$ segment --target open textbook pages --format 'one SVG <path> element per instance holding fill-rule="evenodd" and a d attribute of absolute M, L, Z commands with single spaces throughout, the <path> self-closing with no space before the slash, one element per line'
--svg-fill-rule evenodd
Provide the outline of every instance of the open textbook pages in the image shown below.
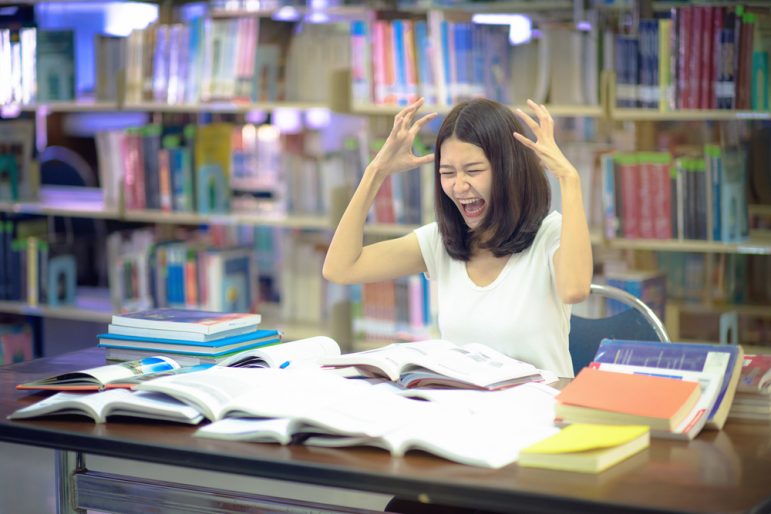
<path fill-rule="evenodd" d="M 214 366 L 197 373 L 164 377 L 137 385 L 136 389 L 164 393 L 196 407 L 208 419 L 213 421 L 225 417 L 297 417 L 311 414 L 326 417 L 337 404 L 342 409 L 352 404 L 357 410 L 369 407 L 359 400 L 360 391 L 372 388 L 364 381 L 347 379 L 326 370 L 309 368 L 263 369 Z M 376 402 L 370 407 L 377 408 Z"/>
<path fill-rule="evenodd" d="M 315 414 L 296 417 L 256 418 L 226 418 L 200 428 L 195 435 L 202 437 L 257 442 L 298 443 L 329 447 L 370 446 L 381 448 L 399 456 L 411 450 L 421 450 L 464 464 L 493 468 L 498 468 L 516 461 L 520 449 L 557 432 L 553 424 L 556 389 L 540 384 L 529 384 L 499 391 L 459 390 L 419 390 L 394 394 L 392 389 L 369 385 L 360 386 L 355 401 L 350 398 L 326 404 L 325 408 L 334 411 L 334 426 Z M 360 384 L 368 384 L 362 381 L 350 380 Z M 408 394 L 420 399 L 409 399 Z"/>
<path fill-rule="evenodd" d="M 172 371 L 180 368 L 180 364 L 173 359 L 165 356 L 152 356 L 137 360 L 118 363 L 66 373 L 22 384 L 15 386 L 20 390 L 58 390 L 65 391 L 69 390 L 78 391 L 98 390 L 102 389 L 108 384 L 141 376 Z"/>
<path fill-rule="evenodd" d="M 203 420 L 203 416 L 193 407 L 165 395 L 151 392 L 133 392 L 123 389 L 114 389 L 89 394 L 66 392 L 58 393 L 26 407 L 17 410 L 10 415 L 8 419 L 21 419 L 51 415 L 69 415 L 74 414 L 88 416 L 98 423 L 105 423 L 108 416 L 126 416 L 196 424 Z"/>
<path fill-rule="evenodd" d="M 509 387 L 532 381 L 545 381 L 543 373 L 530 364 L 509 357 L 483 344 L 473 343 L 460 346 L 445 340 L 428 340 L 419 342 L 395 343 L 382 348 L 321 359 L 322 364 L 335 367 L 353 366 L 365 373 L 374 376 L 384 376 L 406 387 L 440 387 L 473 388 L 492 390 Z"/>
<path fill-rule="evenodd" d="M 319 367 L 318 360 L 325 357 L 338 356 L 341 352 L 338 343 L 329 337 L 317 336 L 244 351 L 234 354 L 218 362 L 217 366 L 269 368 L 285 368 L 289 367 L 296 368 L 302 366 Z"/>

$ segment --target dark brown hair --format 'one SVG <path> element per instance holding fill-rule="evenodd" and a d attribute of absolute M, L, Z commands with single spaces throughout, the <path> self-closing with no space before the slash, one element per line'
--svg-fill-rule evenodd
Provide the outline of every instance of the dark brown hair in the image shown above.
<path fill-rule="evenodd" d="M 532 150 L 524 146 L 513 137 L 514 131 L 524 133 L 522 126 L 508 107 L 493 101 L 484 99 L 475 99 L 457 104 L 444 120 L 437 135 L 435 151 L 435 201 L 436 217 L 445 248 L 452 258 L 464 261 L 470 260 L 473 245 L 490 250 L 497 258 L 520 252 L 530 247 L 540 226 L 550 207 L 550 187 L 539 159 Z M 441 186 L 439 171 L 442 145 L 445 140 L 452 137 L 477 146 L 482 149 L 491 166 L 492 180 L 490 204 L 483 220 L 474 231 L 469 229 L 454 202 L 446 196 Z"/>

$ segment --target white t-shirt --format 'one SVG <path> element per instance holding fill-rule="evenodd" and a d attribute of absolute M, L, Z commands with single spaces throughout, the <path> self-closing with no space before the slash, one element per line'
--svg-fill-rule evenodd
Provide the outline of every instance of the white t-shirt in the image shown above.
<path fill-rule="evenodd" d="M 475 284 L 468 275 L 465 263 L 451 258 L 445 249 L 436 222 L 415 229 L 430 280 L 436 281 L 438 301 L 438 326 L 442 338 L 460 344 L 475 342 L 486 344 L 514 358 L 525 361 L 563 377 L 573 377 L 568 341 L 571 306 L 562 302 L 558 296 L 553 266 L 553 256 L 560 244 L 561 216 L 558 212 L 552 212 L 544 219 L 532 245 L 525 251 L 511 256 L 497 278 L 489 285 L 482 287 Z"/>

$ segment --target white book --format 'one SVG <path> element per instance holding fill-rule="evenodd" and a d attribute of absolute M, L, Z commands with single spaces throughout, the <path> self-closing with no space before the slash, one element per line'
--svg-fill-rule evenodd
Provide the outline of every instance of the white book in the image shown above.
<path fill-rule="evenodd" d="M 521 449 L 558 431 L 552 422 L 555 390 L 539 384 L 531 384 L 502 391 L 470 391 L 466 390 L 412 391 L 428 401 L 415 401 L 392 393 L 393 388 L 362 385 L 362 381 L 348 380 L 361 384 L 356 394 L 326 405 L 324 409 L 307 412 L 299 416 L 265 419 L 226 418 L 196 430 L 196 436 L 219 439 L 286 444 L 301 443 L 316 446 L 332 447 L 371 446 L 387 450 L 395 456 L 401 456 L 411 450 L 422 450 L 453 461 L 481 467 L 498 468 L 516 461 Z"/>
<path fill-rule="evenodd" d="M 112 334 L 151 338 L 156 339 L 170 339 L 197 342 L 208 342 L 227 337 L 245 334 L 256 330 L 255 325 L 249 325 L 219 332 L 215 334 L 210 334 L 195 332 L 185 332 L 178 330 L 166 330 L 133 326 L 129 326 L 110 324 L 108 326 L 108 333 Z"/>
<path fill-rule="evenodd" d="M 534 381 L 543 381 L 544 377 L 535 366 L 509 357 L 483 344 L 473 343 L 460 346 L 450 342 L 438 339 L 406 343 L 395 343 L 381 348 L 322 359 L 321 364 L 335 367 L 352 366 L 374 376 L 384 376 L 406 387 L 450 387 L 488 389 L 492 390 Z"/>
<path fill-rule="evenodd" d="M 98 423 L 105 423 L 109 416 L 126 416 L 196 424 L 203 420 L 203 416 L 194 408 L 164 394 L 149 392 L 134 392 L 124 389 L 111 389 L 104 391 L 88 394 L 65 392 L 58 393 L 31 405 L 17 410 L 10 415 L 8 419 L 21 419 L 52 415 L 69 415 L 74 414 L 88 416 Z"/>

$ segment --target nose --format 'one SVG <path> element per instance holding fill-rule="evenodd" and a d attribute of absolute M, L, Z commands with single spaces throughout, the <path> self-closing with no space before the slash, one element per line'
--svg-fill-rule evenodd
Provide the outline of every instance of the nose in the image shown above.
<path fill-rule="evenodd" d="M 453 184 L 453 190 L 456 192 L 462 192 L 468 189 L 468 184 L 466 175 L 462 173 L 456 173 L 455 180 Z"/>

